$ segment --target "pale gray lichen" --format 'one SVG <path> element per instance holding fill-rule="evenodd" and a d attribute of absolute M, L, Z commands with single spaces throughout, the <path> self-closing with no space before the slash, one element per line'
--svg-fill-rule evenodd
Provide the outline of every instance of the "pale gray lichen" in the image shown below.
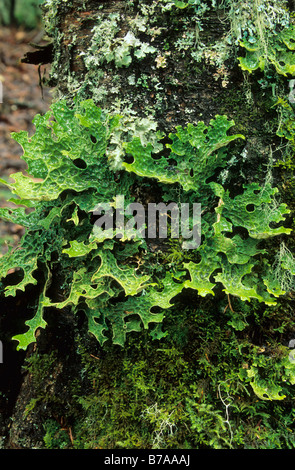
<path fill-rule="evenodd" d="M 120 30 L 119 21 L 121 16 L 117 13 L 111 13 L 108 17 L 104 19 L 101 17 L 97 19 L 98 24 L 93 27 L 92 32 L 92 37 L 89 49 L 80 53 L 81 56 L 83 56 L 85 64 L 88 70 L 106 63 L 114 62 L 116 67 L 128 67 L 132 61 L 132 53 L 138 59 L 144 59 L 148 54 L 152 54 L 157 51 L 155 47 L 151 46 L 149 43 L 140 41 L 132 30 L 129 30 L 124 37 L 115 37 Z M 138 29 L 138 23 L 133 23 Z M 143 22 L 140 23 L 142 29 Z"/>
<path fill-rule="evenodd" d="M 145 146 L 149 143 L 153 145 L 154 149 L 159 152 L 163 149 L 163 145 L 158 141 L 163 137 L 161 133 L 158 129 L 158 123 L 151 117 L 138 117 L 135 111 L 126 105 L 122 108 L 122 103 L 116 102 L 110 113 L 115 115 L 119 114 L 121 115 L 121 119 L 118 125 L 114 130 L 111 137 L 109 150 L 108 148 L 107 155 L 112 169 L 116 170 L 123 169 L 122 164 L 126 151 L 124 148 L 124 142 L 130 142 L 136 135 L 140 140 L 142 145 Z"/>

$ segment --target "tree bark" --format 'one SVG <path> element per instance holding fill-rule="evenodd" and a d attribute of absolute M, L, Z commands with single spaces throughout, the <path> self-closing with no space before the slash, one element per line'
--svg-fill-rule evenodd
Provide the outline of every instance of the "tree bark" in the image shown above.
<path fill-rule="evenodd" d="M 196 124 L 201 120 L 208 124 L 215 116 L 224 114 L 235 121 L 234 133 L 241 133 L 247 136 L 246 143 L 240 143 L 240 153 L 247 153 L 247 159 L 240 162 L 235 169 L 237 177 L 232 183 L 238 191 L 241 185 L 238 175 L 242 173 L 251 180 L 257 172 L 257 161 L 260 166 L 268 163 L 269 149 L 275 144 L 273 128 L 265 126 L 267 121 L 276 123 L 276 112 L 263 105 L 264 95 L 256 80 L 242 71 L 233 53 L 227 56 L 225 52 L 225 38 L 231 27 L 228 9 L 222 7 L 208 10 L 203 16 L 201 22 L 190 10 L 173 7 L 161 8 L 166 2 L 150 1 L 71 0 L 66 2 L 58 1 L 45 3 L 44 12 L 45 28 L 50 40 L 49 48 L 53 53 L 49 80 L 46 85 L 54 88 L 54 99 L 65 98 L 70 104 L 76 95 L 81 99 L 93 99 L 96 105 L 109 112 L 122 114 L 127 138 L 132 135 L 132 128 L 143 126 L 144 132 L 148 133 L 156 129 L 165 134 L 164 143 L 168 141 L 168 135 L 178 126 L 185 126 L 189 123 Z M 78 322 L 73 324 L 72 318 L 66 314 L 61 323 L 41 333 L 38 343 L 38 353 L 57 351 L 51 371 L 51 377 L 44 377 L 42 387 L 34 382 L 30 372 L 26 372 L 14 409 L 7 447 L 27 448 L 42 447 L 42 424 L 46 416 L 46 410 L 37 407 L 37 412 L 25 418 L 33 398 L 45 396 L 52 389 L 54 394 L 66 394 L 57 405 L 61 420 L 63 400 L 72 401 L 66 390 L 67 386 L 79 376 L 83 367 L 77 354 L 74 338 Z M 98 349 L 85 333 L 82 341 L 90 344 L 94 355 L 99 354 Z M 34 350 L 29 352 L 27 357 L 36 354 Z M 66 349 L 62 341 L 67 336 Z M 43 59 L 41 50 L 40 63 Z"/>

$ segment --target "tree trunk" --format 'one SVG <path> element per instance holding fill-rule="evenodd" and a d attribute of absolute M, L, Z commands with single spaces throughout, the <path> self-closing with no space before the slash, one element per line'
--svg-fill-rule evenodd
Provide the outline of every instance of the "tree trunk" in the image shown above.
<path fill-rule="evenodd" d="M 144 144 L 150 143 L 157 149 L 159 133 L 163 147 L 161 155 L 167 155 L 165 144 L 170 143 L 169 135 L 180 126 L 197 125 L 202 120 L 207 127 L 217 115 L 225 115 L 235 123 L 232 134 L 242 134 L 247 138 L 237 142 L 219 181 L 223 180 L 232 194 L 241 194 L 243 182 L 255 181 L 264 184 L 272 152 L 279 152 L 278 115 L 272 95 L 288 97 L 289 79 L 272 71 L 268 77 L 259 68 L 251 74 L 241 68 L 238 57 L 244 54 L 244 49 L 239 47 L 237 30 L 245 25 L 237 25 L 238 14 L 231 2 L 195 2 L 142 1 L 64 1 L 44 2 L 44 25 L 50 40 L 47 52 L 53 50 L 49 81 L 45 85 L 54 88 L 54 100 L 65 98 L 70 106 L 74 99 L 92 99 L 96 105 L 112 115 L 122 115 L 122 127 L 113 152 L 112 169 L 121 171 L 122 160 L 128 161 L 122 143 L 131 141 L 134 135 L 140 135 Z M 70 310 L 64 310 L 56 324 L 54 310 L 47 313 L 49 326 L 38 335 L 37 342 L 25 355 L 30 367 L 21 374 L 22 357 L 16 354 L 21 385 L 13 410 L 5 447 L 32 448 L 70 446 L 141 447 L 147 443 L 137 438 L 124 443 L 120 432 L 113 440 L 106 435 L 92 436 L 91 427 L 77 438 L 74 427 L 85 412 L 87 401 L 92 411 L 99 373 L 105 382 L 97 417 L 102 420 L 105 412 L 110 422 L 116 413 L 121 416 L 120 399 L 126 406 L 124 380 L 130 384 L 132 370 L 135 387 L 141 397 L 148 397 L 143 387 L 153 388 L 145 370 L 140 372 L 140 364 L 150 367 L 157 362 L 165 369 L 165 361 L 159 358 L 145 335 L 131 343 L 123 350 L 111 344 L 101 348 L 86 330 L 81 318 L 72 316 Z M 216 367 L 217 384 L 235 381 L 235 403 L 239 402 L 239 381 L 218 363 L 218 348 L 231 341 L 241 346 L 244 340 L 250 349 L 265 348 L 270 334 L 271 350 L 278 338 L 285 347 L 294 331 L 290 311 L 293 300 L 290 294 L 274 311 L 287 325 L 283 333 L 278 333 L 280 326 L 266 307 L 241 304 L 219 290 L 215 298 L 201 297 L 187 288 L 179 304 L 179 318 L 185 319 L 178 326 L 186 336 L 183 340 L 180 332 L 175 332 L 171 323 L 172 342 L 166 345 L 168 368 L 176 366 L 171 375 L 177 389 L 189 366 L 192 395 L 202 403 L 209 396 L 212 378 L 210 367 Z M 284 173 L 273 170 L 272 177 L 283 201 L 292 205 L 292 194 Z M 161 197 L 160 189 L 143 183 L 137 193 L 138 200 L 145 203 Z M 215 334 L 206 341 L 206 317 L 209 323 L 221 314 L 232 315 Z M 196 419 L 200 418 L 183 398 L 174 404 L 176 421 L 185 406 Z M 216 415 L 221 416 L 226 426 L 223 392 L 216 401 Z M 161 422 L 153 403 L 147 398 L 141 409 L 152 410 L 159 426 Z M 257 3 L 249 0 L 250 14 L 245 6 L 244 16 L 255 23 L 253 5 Z M 232 327 L 234 320 L 243 322 L 243 315 L 249 315 L 247 328 Z M 172 445 L 185 446 L 186 436 L 183 429 Z M 154 386 L 165 389 L 160 369 Z M 230 434 L 227 429 L 227 441 L 219 442 L 219 446 L 230 447 Z M 209 423 L 204 447 L 211 447 Z M 118 370 L 130 365 L 126 379 Z M 241 358 L 241 369 L 246 370 L 252 366 Z M 204 324 L 195 325 L 196 314 L 204 318 Z M 158 441 L 156 445 L 169 447 L 168 430 L 165 443 Z M 269 332 L 266 322 L 256 318 L 265 314 L 269 321 Z M 194 357 L 204 374 L 194 368 Z M 254 436 L 248 446 L 260 444 Z M 49 60 L 38 51 L 41 63 Z M 276 239 L 269 249 L 279 249 Z M 110 397 L 115 401 L 114 408 L 109 412 L 111 406 Z M 239 346 L 232 346 L 233 355 Z M 114 385 L 113 377 L 120 382 Z M 274 413 L 269 406 L 268 414 Z"/>

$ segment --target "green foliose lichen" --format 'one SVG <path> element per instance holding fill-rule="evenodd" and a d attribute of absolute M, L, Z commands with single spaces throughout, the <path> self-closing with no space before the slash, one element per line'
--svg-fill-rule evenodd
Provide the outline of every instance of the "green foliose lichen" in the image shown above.
<path fill-rule="evenodd" d="M 202 121 L 196 126 L 179 127 L 169 135 L 171 143 L 166 144 L 167 156 L 154 159 L 158 149 L 150 143 L 143 144 L 140 135 L 125 145 L 126 153 L 134 157 L 134 163 L 123 163 L 125 170 L 118 174 L 110 168 L 107 149 L 111 144 L 113 134 L 119 125 L 120 116 L 106 114 L 94 104 L 90 99 L 69 108 L 64 101 L 56 102 L 45 116 L 35 116 L 36 133 L 30 137 L 24 132 L 12 135 L 24 148 L 24 159 L 27 163 L 29 176 L 18 173 L 13 174 L 14 183 L 7 183 L 12 193 L 21 198 L 22 207 L 15 210 L 1 209 L 2 219 L 22 224 L 27 228 L 19 248 L 9 251 L 1 260 L 1 278 L 5 279 L 10 268 L 19 269 L 22 276 L 17 284 L 5 286 L 5 295 L 15 296 L 18 290 L 24 290 L 28 285 L 37 283 L 36 273 L 41 269 L 43 273 L 38 304 L 33 318 L 27 321 L 28 332 L 14 336 L 24 350 L 34 340 L 37 329 L 45 327 L 44 313 L 47 308 L 62 309 L 69 306 L 74 313 L 85 312 L 89 330 L 102 345 L 109 337 L 111 325 L 113 343 L 123 346 L 126 340 L 126 333 L 147 329 L 163 321 L 165 310 L 172 306 L 174 297 L 187 289 L 195 290 L 200 296 L 213 295 L 217 285 L 222 284 L 224 292 L 247 300 L 256 299 L 270 305 L 275 304 L 277 297 L 285 293 L 272 278 L 272 265 L 261 242 L 272 237 L 290 233 L 282 224 L 288 211 L 286 205 L 275 203 L 276 189 L 267 184 L 263 187 L 256 183 L 247 184 L 240 195 L 231 198 L 228 190 L 212 180 L 214 173 L 226 164 L 228 144 L 243 136 L 226 134 L 234 123 L 223 116 L 216 116 L 207 127 Z M 143 177 L 181 188 L 184 202 L 188 200 L 203 204 L 202 229 L 203 242 L 192 250 L 187 248 L 192 241 L 191 234 L 183 240 L 181 262 L 174 266 L 163 267 L 160 278 L 148 260 L 145 236 L 140 232 L 128 231 L 119 238 L 115 234 L 97 231 L 91 221 L 99 204 L 109 204 L 114 207 L 117 195 L 124 195 L 126 202 L 135 201 L 131 186 Z M 49 294 L 53 273 L 53 257 L 73 273 L 63 300 L 57 300 Z M 26 216 L 25 204 L 35 209 Z M 126 251 L 126 257 L 118 256 L 121 247 Z M 247 231 L 247 237 L 238 231 L 242 228 Z M 290 270 L 283 263 L 280 268 Z M 159 332 L 152 333 L 159 339 Z"/>

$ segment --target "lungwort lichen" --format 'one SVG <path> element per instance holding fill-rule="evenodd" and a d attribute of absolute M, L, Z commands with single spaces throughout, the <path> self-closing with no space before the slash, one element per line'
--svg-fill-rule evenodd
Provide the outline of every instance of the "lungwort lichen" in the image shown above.
<path fill-rule="evenodd" d="M 68 306 L 73 313 L 83 312 L 87 319 L 89 332 L 102 344 L 112 335 L 112 342 L 123 346 L 128 332 L 149 328 L 153 336 L 159 338 L 165 334 L 156 326 L 162 323 L 166 309 L 172 306 L 174 297 L 189 289 L 195 290 L 200 296 L 214 295 L 216 287 L 221 286 L 224 292 L 247 300 L 256 299 L 269 305 L 275 304 L 276 298 L 284 293 L 277 279 L 272 277 L 272 261 L 263 245 L 265 239 L 291 232 L 282 225 L 288 210 L 285 204 L 278 204 L 275 198 L 277 190 L 266 183 L 263 187 L 254 182 L 245 185 L 240 194 L 233 195 L 214 178 L 229 160 L 228 148 L 242 135 L 229 135 L 228 131 L 235 124 L 224 116 L 216 116 L 207 127 L 203 122 L 178 128 L 169 135 L 170 142 L 162 153 L 149 142 L 145 146 L 137 135 L 124 144 L 126 160 L 120 172 L 111 169 L 108 152 L 112 136 L 120 122 L 120 116 L 107 114 L 95 105 L 91 99 L 69 108 L 64 101 L 55 102 L 44 116 L 37 115 L 34 120 L 36 131 L 31 137 L 24 131 L 12 135 L 23 148 L 29 176 L 19 173 L 12 174 L 15 183 L 5 183 L 19 199 L 12 199 L 19 204 L 15 209 L 2 208 L 0 214 L 3 219 L 23 225 L 26 230 L 19 247 L 10 250 L 1 259 L 2 288 L 6 296 L 15 296 L 29 285 L 39 284 L 40 294 L 34 316 L 26 322 L 27 332 L 14 336 L 19 342 L 18 348 L 26 349 L 35 339 L 36 330 L 46 326 L 44 314 L 46 308 L 55 308 L 57 312 Z M 139 238 L 95 238 L 93 215 L 97 204 L 113 201 L 117 194 L 124 195 L 128 203 L 135 200 L 134 184 L 144 179 L 157 184 L 167 193 L 169 187 L 177 187 L 183 202 L 199 202 L 202 206 L 202 242 L 198 249 L 182 251 L 179 265 L 166 264 L 160 276 L 154 274 L 147 241 Z M 54 282 L 57 263 L 59 272 L 64 274 L 65 287 L 60 298 L 56 298 L 49 287 Z M 8 272 L 13 268 L 19 272 L 18 282 L 10 283 Z M 279 269 L 289 269 L 282 263 Z"/>

